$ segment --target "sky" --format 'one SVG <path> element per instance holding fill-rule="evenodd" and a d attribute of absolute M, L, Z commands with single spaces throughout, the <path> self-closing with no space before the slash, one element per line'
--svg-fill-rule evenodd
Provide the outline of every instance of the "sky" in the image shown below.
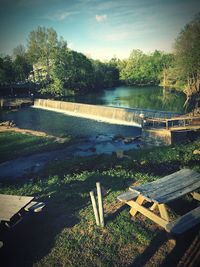
<path fill-rule="evenodd" d="M 102 0 L 0 0 L 0 55 L 12 54 L 13 48 L 21 44 L 26 46 L 29 33 L 34 30 L 39 26 L 43 26 L 47 28 L 52 27 L 55 29 L 59 37 L 62 36 L 67 42 L 69 47 L 74 50 L 85 54 L 95 59 L 108 60 L 114 56 L 121 59 L 127 58 L 133 49 L 140 49 L 146 53 L 158 50 L 169 52 L 173 51 L 173 45 L 175 40 L 185 24 L 191 21 L 200 10 L 200 0 L 114 0 L 110 1 Z"/>

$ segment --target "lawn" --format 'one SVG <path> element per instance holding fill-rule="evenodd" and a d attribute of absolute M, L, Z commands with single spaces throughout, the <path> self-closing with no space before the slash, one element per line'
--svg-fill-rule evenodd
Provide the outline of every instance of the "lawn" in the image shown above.
<path fill-rule="evenodd" d="M 11 132 L 1 132 L 0 135 L 0 163 L 9 160 L 14 159 L 20 156 L 24 156 L 46 151 L 53 150 L 61 148 L 66 145 L 69 145 L 71 141 L 72 143 L 72 138 L 70 137 L 66 137 L 63 143 L 58 143 L 56 138 L 54 138 L 35 136 L 31 134 L 23 134 L 10 131 Z"/>
<path fill-rule="evenodd" d="M 124 191 L 132 184 L 139 184 L 155 180 L 186 166 L 200 172 L 200 155 L 192 153 L 200 147 L 200 138 L 193 142 L 173 147 L 159 147 L 151 149 L 130 151 L 127 154 L 129 158 L 118 159 L 115 155 L 103 155 L 81 158 L 74 158 L 49 164 L 30 181 L 23 183 L 1 184 L 0 193 L 23 195 L 33 195 L 37 199 L 46 203 L 46 207 L 42 213 L 30 215 L 11 231 L 1 231 L 6 244 L 0 252 L 6 266 L 131 266 L 160 266 L 164 263 L 168 266 L 178 266 L 185 257 L 183 253 L 176 253 L 174 245 L 168 240 L 163 230 L 152 222 L 139 214 L 133 220 L 129 214 L 129 208 L 117 201 L 117 196 Z M 103 228 L 96 226 L 89 195 L 89 191 L 95 189 L 97 181 L 101 182 L 104 191 L 105 227 Z M 27 136 L 26 143 L 30 150 L 34 150 L 43 138 L 39 137 L 35 142 Z M 18 154 L 24 153 L 18 133 L 12 147 L 17 147 Z M 6 134 L 1 139 L 1 146 L 10 136 Z M 185 200 L 189 205 L 193 204 L 190 198 Z M 190 241 L 187 241 L 186 247 L 190 245 Z"/>

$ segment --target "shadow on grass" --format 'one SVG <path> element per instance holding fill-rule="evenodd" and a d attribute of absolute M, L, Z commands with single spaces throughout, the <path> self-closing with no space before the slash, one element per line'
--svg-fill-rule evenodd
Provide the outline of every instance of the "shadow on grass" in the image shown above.
<path fill-rule="evenodd" d="M 197 227 L 183 234 L 175 239 L 171 239 L 175 242 L 173 249 L 164 256 L 164 260 L 161 263 L 156 261 L 156 253 L 158 253 L 162 246 L 168 242 L 171 242 L 170 238 L 172 237 L 168 236 L 164 230 L 160 231 L 153 239 L 149 245 L 143 253 L 138 256 L 130 266 L 131 267 L 155 266 L 166 267 L 177 266 L 182 267 L 180 266 L 189 267 L 196 267 L 200 266 L 200 238 L 198 235 L 198 227 Z M 153 261 L 154 265 L 151 265 Z M 148 263 L 151 262 L 151 264 Z"/>
<path fill-rule="evenodd" d="M 200 237 L 199 224 L 197 226 L 179 235 L 175 235 L 169 234 L 164 230 L 160 231 L 152 240 L 149 245 L 142 254 L 139 255 L 130 266 L 139 267 L 148 266 L 149 261 L 151 261 L 150 267 L 154 262 L 155 266 L 166 267 L 176 266 L 181 267 L 181 266 L 188 267 L 195 267 L 200 266 Z M 180 216 L 186 213 L 197 206 L 194 200 L 189 203 L 184 199 L 180 199 L 170 205 Z M 156 262 L 156 254 L 162 253 L 161 247 L 168 242 L 170 242 L 172 249 L 165 252 L 166 254 L 162 262 Z"/>
<path fill-rule="evenodd" d="M 55 246 L 57 237 L 65 228 L 65 231 L 70 228 L 79 223 L 80 219 L 78 214 L 80 210 L 90 204 L 89 191 L 95 188 L 95 183 L 98 181 L 102 182 L 106 189 L 112 188 L 112 191 L 125 190 L 127 184 L 120 178 L 107 177 L 94 174 L 89 176 L 84 180 L 74 180 L 63 182 L 61 181 L 59 185 L 55 184 L 49 187 L 43 191 L 44 196 L 49 194 L 50 197 L 41 198 L 38 193 L 39 200 L 45 202 L 46 206 L 42 212 L 37 214 L 27 214 L 22 221 L 17 226 L 10 230 L 4 228 L 0 229 L 0 240 L 3 240 L 4 245 L 0 252 L 1 263 L 5 266 L 16 266 L 24 267 L 33 266 L 33 264 L 39 261 L 47 255 Z"/>

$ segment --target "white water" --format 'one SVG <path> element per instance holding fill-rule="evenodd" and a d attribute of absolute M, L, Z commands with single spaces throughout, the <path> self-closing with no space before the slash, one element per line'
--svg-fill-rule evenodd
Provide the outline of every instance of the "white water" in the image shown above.
<path fill-rule="evenodd" d="M 57 112 L 63 113 L 70 116 L 80 117 L 108 123 L 115 124 L 140 127 L 142 126 L 138 123 L 134 121 L 135 119 L 140 120 L 139 117 L 136 118 L 135 114 L 126 109 L 122 108 L 118 108 L 102 106 L 84 104 L 67 102 L 61 101 L 57 101 L 42 99 L 37 99 L 34 103 L 34 108 L 38 108 Z"/>

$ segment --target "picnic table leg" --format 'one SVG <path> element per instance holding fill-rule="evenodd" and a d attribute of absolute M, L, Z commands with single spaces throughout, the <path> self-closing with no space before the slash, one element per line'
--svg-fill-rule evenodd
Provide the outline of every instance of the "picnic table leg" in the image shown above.
<path fill-rule="evenodd" d="M 142 195 L 139 195 L 136 200 L 137 201 L 134 201 L 140 205 L 142 205 L 145 199 Z M 132 207 L 130 211 L 130 213 L 133 217 L 134 216 L 136 215 L 138 211 L 136 209 Z"/>
<path fill-rule="evenodd" d="M 137 202 L 137 201 L 129 200 L 131 201 L 127 201 L 127 203 L 130 207 L 131 205 L 131 211 L 133 211 L 134 212 L 130 214 L 132 215 L 133 213 L 134 215 L 138 212 L 139 212 L 150 219 L 151 220 L 155 222 L 162 227 L 165 228 L 168 223 L 168 221 L 152 212 L 150 209 L 146 208 L 138 203 Z M 141 197 L 139 200 L 142 202 L 142 201 Z M 144 202 L 144 199 L 143 200 Z"/>
<path fill-rule="evenodd" d="M 156 203 L 154 203 L 150 208 L 151 211 L 154 211 L 156 208 L 158 204 Z"/>
<path fill-rule="evenodd" d="M 193 198 L 199 201 L 200 201 L 200 193 L 194 192 L 191 193 L 191 194 Z"/>
<path fill-rule="evenodd" d="M 161 217 L 162 218 L 167 221 L 169 222 L 170 218 L 169 220 L 169 217 L 165 204 L 158 204 L 158 206 Z"/>

